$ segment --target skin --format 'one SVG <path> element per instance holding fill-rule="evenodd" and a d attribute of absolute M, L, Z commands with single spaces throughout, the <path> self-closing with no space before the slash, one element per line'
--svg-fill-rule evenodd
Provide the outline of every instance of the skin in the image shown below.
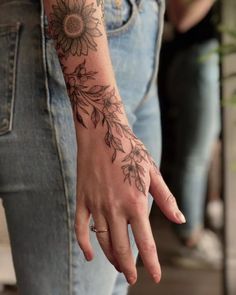
<path fill-rule="evenodd" d="M 183 33 L 187 31 L 200 22 L 206 15 L 215 2 L 215 0 L 176 0 L 174 1 L 170 0 L 167 7 L 169 19 L 176 28 L 178 31 Z"/>
<path fill-rule="evenodd" d="M 158 283 L 161 277 L 161 270 L 149 220 L 147 195 L 149 191 L 165 215 L 172 221 L 178 223 L 185 223 L 185 218 L 179 210 L 174 197 L 169 190 L 151 157 L 143 144 L 134 134 L 130 128 L 116 83 L 110 59 L 107 40 L 102 18 L 102 1 L 90 0 L 66 1 L 59 0 L 55 1 L 45 1 L 45 10 L 48 17 L 51 37 L 55 40 L 55 45 L 57 50 L 72 106 L 77 136 L 78 151 L 77 158 L 77 205 L 75 223 L 75 229 L 78 242 L 87 260 L 92 260 L 94 255 L 89 238 L 89 222 L 92 215 L 97 229 L 110 229 L 104 233 L 97 233 L 98 240 L 106 256 L 118 271 L 123 272 L 129 284 L 134 284 L 137 279 L 137 271 L 131 251 L 127 227 L 130 223 L 143 262 L 154 281 Z M 76 7 L 70 4 L 76 2 Z"/>

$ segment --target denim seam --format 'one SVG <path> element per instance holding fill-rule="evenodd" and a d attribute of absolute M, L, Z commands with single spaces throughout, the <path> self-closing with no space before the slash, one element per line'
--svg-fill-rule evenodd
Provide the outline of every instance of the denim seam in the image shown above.
<path fill-rule="evenodd" d="M 10 24 L 12 25 L 7 24 L 0 26 L 0 28 L 7 28 L 2 33 L 1 31 L 0 36 L 9 36 L 9 49 L 6 51 L 8 52 L 7 67 L 8 70 L 6 80 L 7 80 L 7 84 L 6 91 L 4 95 L 6 99 L 6 111 L 5 118 L 2 119 L 6 121 L 5 125 L 1 126 L 0 127 L 0 136 L 10 132 L 12 130 L 13 120 L 13 114 L 15 99 L 15 95 L 16 73 L 16 67 L 18 47 L 19 35 L 19 30 L 20 24 L 21 23 L 17 22 L 13 24 Z"/>
<path fill-rule="evenodd" d="M 15 45 L 14 58 L 13 69 L 12 90 L 12 96 L 11 107 L 10 114 L 11 114 L 10 118 L 9 127 L 9 131 L 13 130 L 12 129 L 13 123 L 13 115 L 15 103 L 15 98 L 16 84 L 16 80 L 17 68 L 16 70 L 17 64 L 17 56 L 18 52 L 19 38 L 19 30 L 21 25 L 18 21 L 16 25 L 17 27 L 17 32 Z"/>
<path fill-rule="evenodd" d="M 68 192 L 65 175 L 64 176 L 62 165 L 62 154 L 59 147 L 57 138 L 57 134 L 55 126 L 53 123 L 54 121 L 52 112 L 50 104 L 50 94 L 48 78 L 48 74 L 46 60 L 46 44 L 45 40 L 44 19 L 45 16 L 44 11 L 44 7 L 43 0 L 39 0 L 41 1 L 41 26 L 42 48 L 42 54 L 44 71 L 45 79 L 45 87 L 47 99 L 47 106 L 49 113 L 50 122 L 52 131 L 53 131 L 53 136 L 55 140 L 57 151 L 59 161 L 60 165 L 60 170 L 63 181 L 63 185 L 64 189 L 67 213 L 68 238 L 68 244 L 69 266 L 69 270 L 68 277 L 69 285 L 68 287 L 69 295 L 72 295 L 72 247 L 71 240 L 72 242 L 71 229 L 70 210 L 69 205 Z"/>
<path fill-rule="evenodd" d="M 144 102 L 148 99 L 149 93 L 154 83 L 156 83 L 157 73 L 158 75 L 159 58 L 160 50 L 162 39 L 161 37 L 162 35 L 164 23 L 163 23 L 162 19 L 165 9 L 165 5 L 163 1 L 161 0 L 157 0 L 157 5 L 159 6 L 158 13 L 158 33 L 156 38 L 154 63 L 153 64 L 153 72 L 152 74 L 145 93 L 144 96 L 138 105 L 135 110 L 136 111 L 142 106 Z"/>

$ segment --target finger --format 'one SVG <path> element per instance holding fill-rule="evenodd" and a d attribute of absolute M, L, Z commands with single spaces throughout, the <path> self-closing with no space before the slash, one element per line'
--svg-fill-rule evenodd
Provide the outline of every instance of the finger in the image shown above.
<path fill-rule="evenodd" d="M 90 242 L 89 233 L 89 229 L 90 213 L 86 206 L 81 203 L 80 205 L 77 201 L 76 213 L 75 218 L 75 231 L 78 243 L 84 254 L 85 258 L 89 261 L 93 259 L 93 250 Z"/>
<path fill-rule="evenodd" d="M 139 250 L 139 253 L 142 259 L 144 265 L 147 270 L 151 276 L 153 280 L 158 284 L 161 278 L 161 270 L 156 248 L 156 246 L 152 233 L 150 223 L 148 217 L 149 216 L 140 216 L 142 217 L 137 217 L 130 220 L 131 227 L 133 232 L 136 243 Z"/>
<path fill-rule="evenodd" d="M 150 187 L 149 191 L 153 197 L 155 201 L 161 210 L 166 216 L 167 218 L 176 223 L 177 223 L 181 224 L 186 222 L 185 218 L 181 211 L 179 209 L 175 198 L 172 194 L 162 177 L 160 173 L 156 173 L 156 170 L 152 169 L 150 173 L 151 182 L 150 183 Z"/>
<path fill-rule="evenodd" d="M 95 227 L 97 230 L 102 229 L 108 229 L 108 232 L 98 232 L 96 233 L 98 241 L 104 253 L 107 258 L 114 266 L 117 270 L 118 271 L 120 272 L 119 264 L 113 253 L 112 245 L 110 235 L 110 230 L 108 224 L 106 220 L 102 215 L 98 215 L 96 212 L 92 213 L 93 218 Z"/>
<path fill-rule="evenodd" d="M 119 264 L 120 269 L 124 274 L 126 278 L 128 283 L 132 285 L 136 282 L 137 278 L 137 272 L 136 268 L 135 263 L 131 249 L 129 240 L 128 229 L 127 221 L 125 219 L 121 218 L 116 218 L 115 220 L 111 221 L 110 222 L 110 230 L 111 238 L 112 242 L 113 252 Z"/>

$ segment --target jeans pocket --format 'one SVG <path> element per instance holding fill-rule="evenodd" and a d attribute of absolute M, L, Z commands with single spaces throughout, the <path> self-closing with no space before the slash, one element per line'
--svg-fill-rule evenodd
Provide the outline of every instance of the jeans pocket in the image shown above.
<path fill-rule="evenodd" d="M 16 23 L 12 24 L 0 24 L 0 86 L 0 136 L 12 130 L 14 104 L 15 90 L 16 66 L 16 61 L 18 45 L 18 37 L 19 33 L 20 23 Z"/>
<path fill-rule="evenodd" d="M 108 37 L 111 36 L 115 35 L 115 36 L 127 31 L 132 28 L 135 23 L 138 13 L 138 8 L 135 0 L 106 0 L 104 5 L 105 13 L 105 21 L 106 29 Z"/>

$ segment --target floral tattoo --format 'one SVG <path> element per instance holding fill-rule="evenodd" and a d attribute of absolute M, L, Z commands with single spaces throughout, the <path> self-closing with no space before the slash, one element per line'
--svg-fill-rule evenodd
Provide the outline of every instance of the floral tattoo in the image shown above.
<path fill-rule="evenodd" d="M 141 164 L 144 162 L 151 163 L 157 172 L 158 170 L 153 160 L 144 146 L 134 134 L 128 125 L 122 123 L 117 114 L 123 114 L 122 109 L 122 103 L 116 96 L 115 89 L 107 85 L 99 85 L 95 84 L 91 86 L 86 83 L 90 80 L 95 80 L 96 72 L 87 70 L 86 66 L 86 62 L 84 59 L 72 72 L 68 72 L 66 67 L 63 68 L 65 80 L 72 106 L 73 111 L 79 123 L 85 128 L 87 128 L 84 118 L 86 115 L 91 121 L 95 128 L 100 124 L 105 130 L 104 140 L 106 144 L 112 151 L 112 162 L 116 161 L 117 153 L 121 153 L 125 154 L 121 166 L 124 176 L 124 181 L 128 181 L 130 185 L 134 183 L 137 189 L 145 195 L 146 193 L 146 186 L 144 180 L 145 174 L 145 170 Z M 124 137 L 130 141 L 131 151 L 127 154 L 124 149 L 121 138 Z"/>
<path fill-rule="evenodd" d="M 70 0 L 57 0 L 57 4 L 52 6 L 52 12 L 50 16 L 49 30 L 52 37 L 56 42 L 57 49 L 61 49 L 64 54 L 67 58 L 70 53 L 74 56 L 88 55 L 89 50 L 97 51 L 97 44 L 95 38 L 102 36 L 102 34 L 98 27 L 100 23 L 98 19 L 93 16 L 96 11 L 94 7 L 94 3 L 88 4 L 86 6 L 85 0 L 76 1 Z"/>

